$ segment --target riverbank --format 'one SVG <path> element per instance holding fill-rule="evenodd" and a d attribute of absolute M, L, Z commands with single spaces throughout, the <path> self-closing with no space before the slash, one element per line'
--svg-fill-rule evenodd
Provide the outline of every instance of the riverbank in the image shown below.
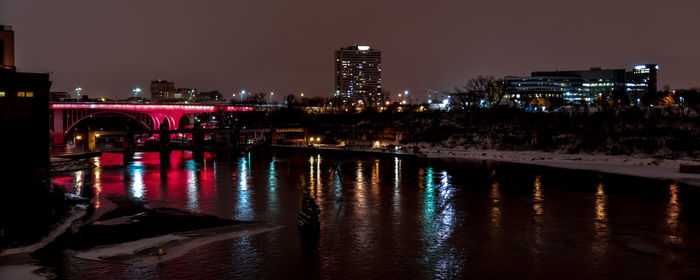
<path fill-rule="evenodd" d="M 700 188 L 700 174 L 683 173 L 679 172 L 679 165 L 685 163 L 699 163 L 691 159 L 683 159 L 675 160 L 644 157 L 622 156 L 612 156 L 593 154 L 565 154 L 536 151 L 516 151 L 448 149 L 440 147 L 421 146 L 421 152 L 429 158 L 451 158 L 473 160 L 484 160 L 536 165 L 560 168 L 592 171 L 664 180 L 671 180 L 690 185 Z"/>

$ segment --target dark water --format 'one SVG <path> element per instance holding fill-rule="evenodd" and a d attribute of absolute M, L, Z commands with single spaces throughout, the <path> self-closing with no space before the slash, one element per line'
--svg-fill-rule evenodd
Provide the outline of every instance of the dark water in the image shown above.
<path fill-rule="evenodd" d="M 132 162 L 124 162 L 121 154 L 105 154 L 95 161 L 100 166 L 94 170 L 69 173 L 53 181 L 77 193 L 94 192 L 97 196 L 97 208 L 106 206 L 105 195 L 114 193 L 149 199 L 154 205 L 174 207 L 233 219 L 264 220 L 285 226 L 280 230 L 215 243 L 195 249 L 182 257 L 157 265 L 142 268 L 133 266 L 82 260 L 66 255 L 59 270 L 64 277 L 74 279 L 196 279 L 271 278 L 376 279 L 380 278 L 429 279 L 475 278 L 482 279 L 683 279 L 700 277 L 700 190 L 669 182 L 520 165 L 482 162 L 423 160 L 386 157 L 339 157 L 305 153 L 256 151 L 243 153 L 207 155 L 204 163 L 196 164 L 188 152 L 173 152 L 169 166 L 161 166 L 157 153 L 138 153 Z M 321 209 L 321 235 L 317 240 L 303 243 L 295 224 L 303 190 L 311 191 Z"/>

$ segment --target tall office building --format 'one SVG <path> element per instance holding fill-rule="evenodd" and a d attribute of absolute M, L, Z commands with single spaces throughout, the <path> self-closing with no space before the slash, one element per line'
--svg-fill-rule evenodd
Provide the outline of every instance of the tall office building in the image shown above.
<path fill-rule="evenodd" d="M 659 66 L 655 64 L 647 64 L 645 65 L 638 65 L 634 67 L 632 71 L 626 72 L 626 90 L 629 95 L 630 99 L 633 103 L 641 103 L 646 96 L 645 104 L 651 102 L 657 92 L 657 73 L 659 69 Z"/>
<path fill-rule="evenodd" d="M 381 52 L 377 50 L 372 49 L 368 46 L 350 46 L 336 50 L 336 59 L 335 63 L 336 67 L 336 94 L 341 97 L 346 106 L 350 105 L 353 103 L 368 106 L 376 106 L 380 105 L 384 102 L 385 98 L 382 93 L 381 85 L 382 81 L 381 76 Z"/>
<path fill-rule="evenodd" d="M 13 70 L 15 69 L 14 54 L 14 33 L 12 30 L 11 26 L 0 25 L 0 68 L 3 68 Z"/>

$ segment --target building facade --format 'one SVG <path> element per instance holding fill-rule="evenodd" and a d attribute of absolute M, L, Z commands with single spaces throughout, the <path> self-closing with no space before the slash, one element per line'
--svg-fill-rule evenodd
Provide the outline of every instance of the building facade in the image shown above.
<path fill-rule="evenodd" d="M 360 105 L 369 106 L 380 106 L 386 99 L 382 92 L 381 63 L 381 51 L 372 49 L 368 46 L 350 46 L 335 51 L 335 95 L 340 97 L 345 106 L 356 106 Z"/>
<path fill-rule="evenodd" d="M 636 66 L 634 71 L 628 72 L 624 69 L 610 69 L 592 68 L 588 70 L 532 72 L 530 77 L 506 77 L 506 93 L 504 97 L 522 105 L 526 104 L 531 98 L 536 98 L 559 99 L 564 103 L 578 104 L 585 103 L 592 103 L 598 100 L 623 97 L 629 100 L 629 104 L 635 104 L 639 95 L 644 95 L 648 92 L 656 92 L 656 71 L 659 67 L 655 65 L 646 65 L 642 66 Z"/>
<path fill-rule="evenodd" d="M 659 69 L 659 66 L 655 64 L 648 64 L 644 65 L 638 65 L 633 68 L 632 71 L 626 72 L 626 82 L 625 87 L 632 103 L 641 104 L 643 101 L 648 104 L 657 92 L 657 73 Z M 647 100 L 642 100 L 646 98 Z"/>
<path fill-rule="evenodd" d="M 48 172 L 50 152 L 49 101 L 49 92 L 51 84 L 49 74 L 39 73 L 24 73 L 0 67 L 0 121 L 3 125 L 4 136 L 0 138 L 0 144 L 3 148 L 0 152 L 0 158 L 2 158 L 2 170 L 11 174 L 17 179 L 30 178 L 39 178 Z"/>
<path fill-rule="evenodd" d="M 150 90 L 151 94 L 151 99 L 155 101 L 192 101 L 196 95 L 196 90 L 189 88 L 175 88 L 174 82 L 170 82 L 166 80 L 159 79 L 151 82 Z"/>
<path fill-rule="evenodd" d="M 14 53 L 14 33 L 11 26 L 0 25 L 0 68 L 15 70 Z"/>

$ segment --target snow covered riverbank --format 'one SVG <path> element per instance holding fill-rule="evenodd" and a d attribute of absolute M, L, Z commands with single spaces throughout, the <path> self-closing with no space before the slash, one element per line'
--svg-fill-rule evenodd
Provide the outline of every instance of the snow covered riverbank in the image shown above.
<path fill-rule="evenodd" d="M 679 166 L 683 163 L 700 163 L 692 160 L 666 160 L 643 157 L 619 156 L 610 156 L 590 154 L 563 154 L 535 151 L 512 151 L 447 149 L 439 147 L 422 147 L 420 151 L 430 158 L 453 158 L 473 160 L 485 160 L 537 165 L 561 168 L 593 171 L 665 180 L 673 180 L 700 188 L 700 174 L 679 173 Z"/>

